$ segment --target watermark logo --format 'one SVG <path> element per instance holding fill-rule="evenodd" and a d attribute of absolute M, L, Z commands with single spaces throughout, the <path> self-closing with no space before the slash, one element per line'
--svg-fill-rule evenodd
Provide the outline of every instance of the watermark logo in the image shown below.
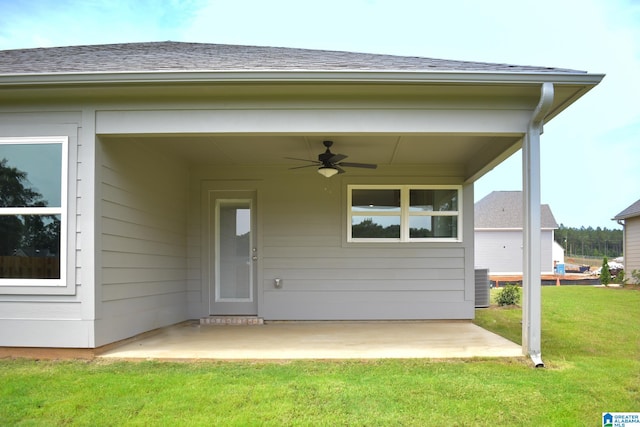
<path fill-rule="evenodd" d="M 602 427 L 640 427 L 640 412 L 626 412 L 614 413 L 608 412 L 602 414 Z"/>

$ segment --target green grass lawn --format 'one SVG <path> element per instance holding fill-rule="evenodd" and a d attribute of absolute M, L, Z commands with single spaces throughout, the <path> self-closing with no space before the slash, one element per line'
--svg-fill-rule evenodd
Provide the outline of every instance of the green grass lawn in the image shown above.
<path fill-rule="evenodd" d="M 301 361 L 281 363 L 218 362 L 176 363 L 159 362 L 55 361 L 0 360 L 0 425 L 89 425 L 93 426 L 146 425 L 232 425 L 327 425 L 410 425 L 600 426 L 602 411 L 640 411 L 640 292 L 579 286 L 543 287 L 543 356 L 547 369 L 534 369 L 528 359 L 329 361 Z M 477 311 L 477 323 L 519 343 L 521 333 L 521 310 L 489 308 Z"/>

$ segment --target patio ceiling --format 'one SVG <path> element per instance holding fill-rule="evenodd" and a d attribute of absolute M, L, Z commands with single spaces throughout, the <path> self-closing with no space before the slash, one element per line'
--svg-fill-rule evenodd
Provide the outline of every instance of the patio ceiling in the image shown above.
<path fill-rule="evenodd" d="M 364 163 L 373 163 L 380 166 L 445 165 L 461 168 L 466 171 L 467 177 L 476 171 L 479 157 L 483 158 L 485 164 L 514 151 L 520 146 L 521 135 L 426 134 L 418 135 L 366 135 L 182 135 L 106 136 L 101 139 L 107 143 L 114 140 L 146 143 L 173 156 L 180 158 L 192 164 L 201 164 L 219 166 L 279 166 L 287 168 L 305 165 L 306 162 L 284 159 L 288 157 L 313 160 L 325 149 L 321 141 L 328 140 L 335 141 L 331 152 L 349 155 L 348 161 Z"/>

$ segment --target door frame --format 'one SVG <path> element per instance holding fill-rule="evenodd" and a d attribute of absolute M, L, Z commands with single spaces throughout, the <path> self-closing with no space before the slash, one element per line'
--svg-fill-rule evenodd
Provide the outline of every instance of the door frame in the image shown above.
<path fill-rule="evenodd" d="M 262 223 L 261 219 L 259 181 L 232 181 L 204 180 L 201 183 L 200 232 L 201 237 L 200 264 L 199 272 L 200 278 L 200 316 L 216 315 L 213 311 L 213 299 L 215 295 L 215 255 L 213 251 L 215 246 L 215 223 L 211 207 L 215 205 L 215 198 L 229 199 L 238 198 L 247 198 L 238 196 L 238 194 L 253 192 L 253 209 L 255 233 L 254 240 L 257 258 L 254 262 L 254 278 L 255 286 L 254 299 L 256 306 L 257 316 L 261 316 L 263 300 L 262 269 Z"/>

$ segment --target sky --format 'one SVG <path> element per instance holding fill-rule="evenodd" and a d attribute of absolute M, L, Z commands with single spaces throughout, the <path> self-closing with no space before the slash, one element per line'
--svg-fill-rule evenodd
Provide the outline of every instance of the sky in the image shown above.
<path fill-rule="evenodd" d="M 640 0 L 228 0 L 0 0 L 0 50 L 74 45 L 155 41 L 176 41 L 321 49 L 566 68 L 606 75 L 602 82 L 545 126 L 541 139 L 542 203 L 549 204 L 557 222 L 568 227 L 621 228 L 612 218 L 640 198 Z M 521 155 L 519 151 L 478 181 L 475 187 L 476 201 L 495 190 L 522 190 Z"/>

